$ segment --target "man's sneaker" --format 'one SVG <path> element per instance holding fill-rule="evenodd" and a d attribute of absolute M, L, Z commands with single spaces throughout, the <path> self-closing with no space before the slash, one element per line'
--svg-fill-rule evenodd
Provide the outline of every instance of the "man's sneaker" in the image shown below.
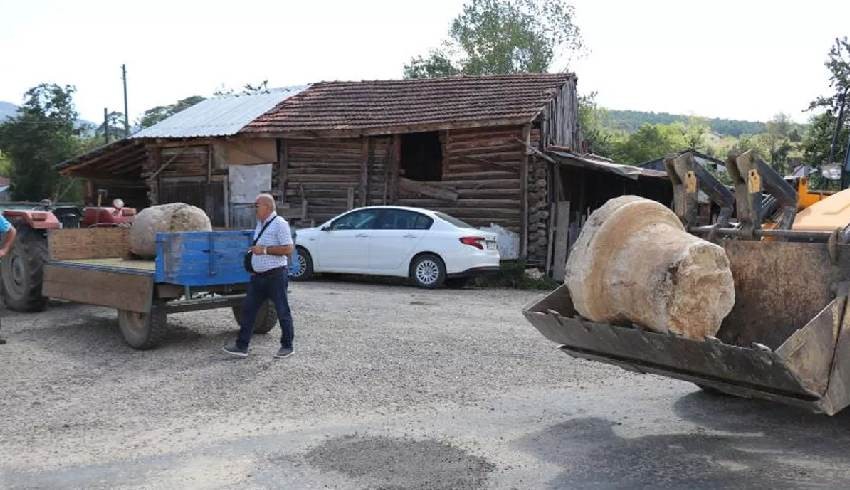
<path fill-rule="evenodd" d="M 281 347 L 278 352 L 274 355 L 274 358 L 284 358 L 289 356 L 293 354 L 293 349 L 291 348 L 287 348 Z"/>
<path fill-rule="evenodd" d="M 234 344 L 234 345 L 225 346 L 222 351 L 234 357 L 246 358 L 248 356 L 248 352 L 247 348 L 244 349 L 240 348 Z"/>

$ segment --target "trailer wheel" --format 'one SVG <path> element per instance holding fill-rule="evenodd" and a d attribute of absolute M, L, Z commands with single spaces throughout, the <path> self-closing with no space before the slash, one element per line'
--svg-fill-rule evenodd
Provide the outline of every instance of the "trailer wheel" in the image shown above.
<path fill-rule="evenodd" d="M 277 313 L 273 303 L 270 301 L 266 301 L 260 308 L 255 321 L 253 334 L 266 334 L 274 328 L 278 321 Z M 232 309 L 234 317 L 238 325 L 242 326 L 242 305 L 237 306 L 233 306 Z"/>
<path fill-rule="evenodd" d="M 47 240 L 41 233 L 25 226 L 19 226 L 18 237 L 8 255 L 3 258 L 0 268 L 0 278 L 2 278 L 2 289 L 3 299 L 7 307 L 15 311 L 30 312 L 45 310 L 47 299 L 42 294 L 43 268 L 48 258 Z"/>
<path fill-rule="evenodd" d="M 167 316 L 164 310 L 154 304 L 149 313 L 141 313 L 124 310 L 118 310 L 118 321 L 121 332 L 126 342 L 135 349 L 142 350 L 146 350 L 154 347 L 159 344 L 164 337 L 167 326 Z"/>

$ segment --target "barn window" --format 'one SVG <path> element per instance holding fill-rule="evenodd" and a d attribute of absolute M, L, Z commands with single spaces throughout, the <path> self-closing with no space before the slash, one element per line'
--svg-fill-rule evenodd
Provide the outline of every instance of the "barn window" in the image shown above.
<path fill-rule="evenodd" d="M 438 181 L 442 179 L 442 163 L 443 159 L 441 143 L 438 132 L 408 133 L 401 136 L 401 167 L 404 177 L 412 180 L 425 181 Z"/>

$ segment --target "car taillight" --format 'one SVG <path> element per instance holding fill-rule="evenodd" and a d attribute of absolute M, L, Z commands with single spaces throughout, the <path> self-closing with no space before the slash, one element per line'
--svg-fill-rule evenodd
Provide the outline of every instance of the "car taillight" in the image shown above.
<path fill-rule="evenodd" d="M 466 245 L 472 246 L 478 249 L 483 250 L 484 248 L 484 244 L 485 238 L 481 237 L 460 237 L 460 242 Z"/>

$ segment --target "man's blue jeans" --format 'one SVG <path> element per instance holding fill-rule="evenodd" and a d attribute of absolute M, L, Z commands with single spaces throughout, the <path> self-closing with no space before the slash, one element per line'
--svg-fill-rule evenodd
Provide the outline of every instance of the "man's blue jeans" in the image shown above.
<path fill-rule="evenodd" d="M 292 318 L 287 296 L 288 276 L 284 267 L 273 273 L 265 275 L 252 275 L 242 309 L 242 322 L 237 342 L 237 347 L 244 349 L 248 347 L 253 333 L 253 328 L 259 309 L 266 300 L 271 300 L 275 306 L 282 331 L 281 346 L 285 348 L 292 348 L 293 344 L 294 330 Z"/>

